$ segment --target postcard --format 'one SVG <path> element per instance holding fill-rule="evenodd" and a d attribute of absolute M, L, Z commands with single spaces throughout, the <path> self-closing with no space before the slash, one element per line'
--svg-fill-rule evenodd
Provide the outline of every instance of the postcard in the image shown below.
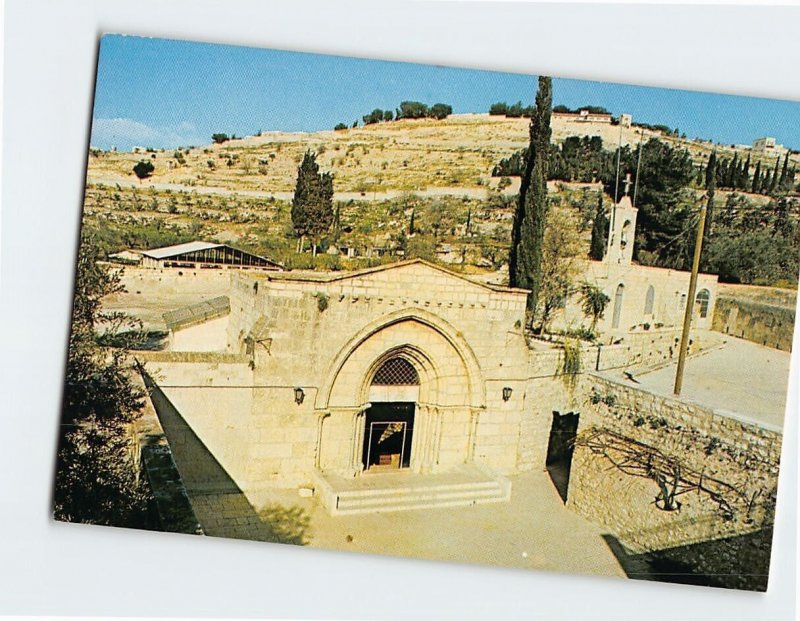
<path fill-rule="evenodd" d="M 800 220 L 800 104 L 725 95 L 108 34 L 100 47 L 55 482 L 54 515 L 57 520 L 456 562 L 763 591 L 767 588 L 798 280 Z"/>

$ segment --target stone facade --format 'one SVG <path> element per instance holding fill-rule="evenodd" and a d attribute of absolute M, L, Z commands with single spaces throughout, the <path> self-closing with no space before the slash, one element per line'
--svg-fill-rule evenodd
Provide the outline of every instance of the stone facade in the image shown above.
<path fill-rule="evenodd" d="M 316 469 L 353 477 L 364 469 L 363 449 L 366 415 L 375 400 L 404 400 L 397 392 L 381 395 L 371 383 L 376 371 L 386 360 L 398 358 L 408 361 L 418 372 L 419 384 L 415 399 L 410 469 L 431 473 L 472 459 L 506 473 L 516 470 L 518 446 L 523 407 L 531 389 L 529 352 L 521 330 L 527 292 L 477 283 L 417 260 L 389 267 L 344 274 L 234 274 L 230 291 L 231 313 L 227 318 L 227 354 L 150 354 L 147 368 L 160 378 L 159 385 L 243 490 L 306 484 Z"/>

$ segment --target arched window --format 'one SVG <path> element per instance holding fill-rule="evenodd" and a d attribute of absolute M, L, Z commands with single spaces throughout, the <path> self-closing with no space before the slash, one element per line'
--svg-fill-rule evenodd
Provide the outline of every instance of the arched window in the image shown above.
<path fill-rule="evenodd" d="M 407 385 L 415 386 L 419 385 L 419 376 L 416 370 L 412 364 L 403 358 L 397 357 L 385 361 L 377 370 L 372 380 L 372 385 L 379 386 L 390 386 Z"/>
<path fill-rule="evenodd" d="M 710 295 L 709 291 L 707 289 L 703 289 L 698 292 L 696 297 L 695 304 L 698 309 L 699 317 L 702 318 L 706 318 L 708 314 Z"/>
<path fill-rule="evenodd" d="M 620 283 L 617 288 L 615 294 L 613 314 L 612 325 L 612 329 L 616 329 L 619 328 L 620 320 L 621 316 L 623 296 L 624 290 L 624 284 Z"/>
<path fill-rule="evenodd" d="M 655 292 L 654 288 L 651 284 L 647 290 L 645 302 L 644 313 L 646 315 L 652 315 L 653 313 Z"/>

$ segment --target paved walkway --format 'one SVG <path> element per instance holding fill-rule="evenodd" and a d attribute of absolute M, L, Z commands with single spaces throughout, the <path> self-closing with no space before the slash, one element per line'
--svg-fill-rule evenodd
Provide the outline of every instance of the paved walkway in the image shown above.
<path fill-rule="evenodd" d="M 730 412 L 740 417 L 782 428 L 784 419 L 790 364 L 790 353 L 762 346 L 742 339 L 726 336 L 725 346 L 689 358 L 686 363 L 681 396 L 704 406 Z M 675 363 L 654 371 L 636 376 L 640 388 L 660 394 L 672 396 L 675 378 L 676 367 Z M 621 372 L 609 372 L 616 379 L 625 379 Z"/>
<path fill-rule="evenodd" d="M 311 547 L 455 562 L 464 562 L 594 575 L 625 577 L 625 572 L 603 536 L 604 531 L 566 508 L 546 472 L 529 472 L 511 477 L 512 495 L 510 502 L 458 507 L 337 516 L 332 518 L 315 499 L 302 499 L 294 492 L 275 492 L 256 500 L 256 509 L 263 503 L 268 507 L 283 506 L 285 510 L 308 520 L 303 539 Z"/>

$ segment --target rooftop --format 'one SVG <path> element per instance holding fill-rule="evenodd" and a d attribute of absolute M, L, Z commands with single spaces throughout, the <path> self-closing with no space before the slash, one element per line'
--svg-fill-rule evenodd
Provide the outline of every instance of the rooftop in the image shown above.
<path fill-rule="evenodd" d="M 202 302 L 164 313 L 163 318 L 169 330 L 173 330 L 204 322 L 210 319 L 226 315 L 230 312 L 230 299 L 226 296 L 219 296 Z"/>

